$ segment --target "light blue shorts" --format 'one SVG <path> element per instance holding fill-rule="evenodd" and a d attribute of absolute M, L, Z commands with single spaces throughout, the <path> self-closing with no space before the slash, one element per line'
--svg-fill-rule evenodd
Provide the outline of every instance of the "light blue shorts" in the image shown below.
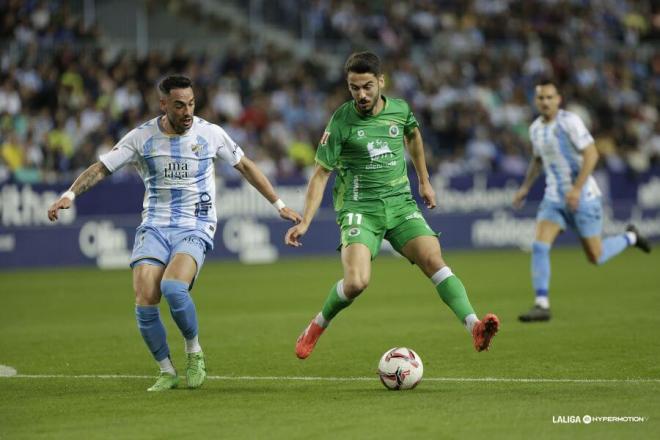
<path fill-rule="evenodd" d="M 202 232 L 195 230 L 184 230 L 177 228 L 158 228 L 150 226 L 139 226 L 136 232 L 130 267 L 133 268 L 138 265 L 143 264 L 167 266 L 176 253 L 188 254 L 195 260 L 197 268 L 195 279 L 198 276 L 204 262 L 207 250 L 212 248 L 212 244 Z"/>
<path fill-rule="evenodd" d="M 545 220 L 558 224 L 563 231 L 568 226 L 574 229 L 580 237 L 587 238 L 601 235 L 603 226 L 603 213 L 601 199 L 598 197 L 586 202 L 581 200 L 577 211 L 571 211 L 564 202 L 556 202 L 544 199 L 539 208 L 536 221 Z"/>

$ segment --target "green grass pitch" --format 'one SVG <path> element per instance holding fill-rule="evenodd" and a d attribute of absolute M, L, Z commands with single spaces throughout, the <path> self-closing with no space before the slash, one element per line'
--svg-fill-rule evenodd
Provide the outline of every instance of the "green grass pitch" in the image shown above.
<path fill-rule="evenodd" d="M 660 251 L 647 256 L 633 249 L 602 267 L 589 266 L 578 248 L 560 248 L 553 251 L 552 301 L 554 316 L 550 323 L 522 325 L 516 315 L 530 306 L 529 255 L 518 251 L 447 252 L 444 257 L 464 282 L 479 316 L 494 311 L 503 324 L 490 352 L 476 354 L 467 333 L 417 269 L 401 259 L 382 256 L 374 263 L 371 286 L 355 303 L 336 318 L 309 359 L 301 362 L 294 355 L 295 338 L 321 306 L 330 286 L 341 276 L 339 257 L 286 260 L 273 265 L 244 266 L 234 262 L 208 262 L 193 292 L 199 315 L 202 343 L 211 377 L 200 390 L 181 389 L 155 395 L 144 391 L 153 381 L 157 370 L 139 335 L 134 321 L 130 271 L 103 272 L 95 268 L 0 272 L 0 364 L 16 368 L 18 377 L 0 377 L 0 439 L 188 438 L 341 439 L 422 438 L 660 438 Z M 374 374 L 381 354 L 393 346 L 409 346 L 419 353 L 425 364 L 425 379 L 414 391 L 388 392 Z M 554 423 L 559 417 L 585 416 L 645 416 L 646 422 Z M 183 343 L 166 309 L 162 310 L 175 363 L 183 374 Z M 323 380 L 314 378 L 344 378 L 348 380 Z M 531 380 L 478 380 L 490 378 Z"/>

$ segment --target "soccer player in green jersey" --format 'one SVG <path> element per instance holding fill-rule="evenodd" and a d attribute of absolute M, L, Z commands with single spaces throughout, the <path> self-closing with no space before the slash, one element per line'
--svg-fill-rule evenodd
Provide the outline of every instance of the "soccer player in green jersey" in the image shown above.
<path fill-rule="evenodd" d="M 477 351 L 487 350 L 499 327 L 498 317 L 488 313 L 482 320 L 478 319 L 470 303 L 463 284 L 443 260 L 437 234 L 428 226 L 411 194 L 404 151 L 407 147 L 418 177 L 420 195 L 428 209 L 436 206 L 435 196 L 426 167 L 423 144 L 417 122 L 406 101 L 383 96 L 381 92 L 384 82 L 379 58 L 369 51 L 350 55 L 345 65 L 345 70 L 348 86 L 353 99 L 340 106 L 332 117 L 321 139 L 316 156 L 316 167 L 308 185 L 302 222 L 287 230 L 285 242 L 289 245 L 298 247 L 320 205 L 329 176 L 335 170 L 337 174 L 333 193 L 334 205 L 341 231 L 341 255 L 344 277 L 333 285 L 321 311 L 317 314 L 297 340 L 296 355 L 301 359 L 307 358 L 331 320 L 365 290 L 370 280 L 371 262 L 377 255 L 383 238 L 388 240 L 396 250 L 421 269 L 431 280 L 439 295 L 473 336 L 474 346 Z"/>

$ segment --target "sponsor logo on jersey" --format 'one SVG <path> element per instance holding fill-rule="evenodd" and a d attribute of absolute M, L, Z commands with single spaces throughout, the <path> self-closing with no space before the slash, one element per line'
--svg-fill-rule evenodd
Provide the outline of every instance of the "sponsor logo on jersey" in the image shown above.
<path fill-rule="evenodd" d="M 164 174 L 165 178 L 176 179 L 185 179 L 189 177 L 188 172 L 189 171 L 187 162 L 181 162 L 174 161 L 167 163 L 164 169 Z"/>
<path fill-rule="evenodd" d="M 372 161 L 377 159 L 388 154 L 392 154 L 392 151 L 390 150 L 388 142 L 379 139 L 367 143 L 367 148 Z"/>
<path fill-rule="evenodd" d="M 330 134 L 330 132 L 329 131 L 325 131 L 323 134 L 321 139 L 320 140 L 320 144 L 322 145 L 326 145 L 328 141 Z"/>
<path fill-rule="evenodd" d="M 359 235 L 360 235 L 361 231 L 359 228 L 355 227 L 350 229 L 349 228 L 348 235 L 351 237 L 355 237 Z"/>
<path fill-rule="evenodd" d="M 397 137 L 399 134 L 399 129 L 398 125 L 392 124 L 391 126 L 390 124 L 389 133 L 390 137 Z"/>
<path fill-rule="evenodd" d="M 211 197 L 208 193 L 204 192 L 200 196 L 199 202 L 195 203 L 195 208 L 194 215 L 197 217 L 204 217 L 208 216 L 208 212 L 212 207 L 212 201 Z"/>
<path fill-rule="evenodd" d="M 357 131 L 357 134 L 358 138 L 361 138 L 365 136 L 365 131 L 362 129 L 361 129 Z"/>
<path fill-rule="evenodd" d="M 411 214 L 410 214 L 405 217 L 405 220 L 418 219 L 423 219 L 423 217 L 420 212 L 415 212 Z"/>

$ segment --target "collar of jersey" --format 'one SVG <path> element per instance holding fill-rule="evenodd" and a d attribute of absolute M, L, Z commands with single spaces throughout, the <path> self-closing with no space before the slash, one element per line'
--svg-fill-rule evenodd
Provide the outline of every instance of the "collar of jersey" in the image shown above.
<path fill-rule="evenodd" d="M 558 121 L 560 114 L 563 110 L 564 109 L 559 109 L 555 116 L 551 121 L 547 122 L 546 122 L 541 114 L 540 119 L 540 120 L 543 125 L 550 125 Z"/>

